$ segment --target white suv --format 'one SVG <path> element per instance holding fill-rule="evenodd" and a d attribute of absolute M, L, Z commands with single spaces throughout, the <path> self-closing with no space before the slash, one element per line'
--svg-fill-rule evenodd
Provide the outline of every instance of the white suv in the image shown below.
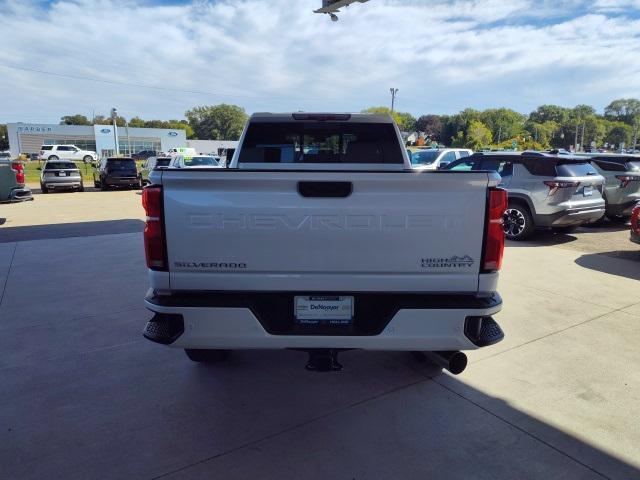
<path fill-rule="evenodd" d="M 74 145 L 41 145 L 40 158 L 42 160 L 59 160 L 84 161 L 86 164 L 97 160 L 97 152 L 84 150 L 80 149 Z"/>
<path fill-rule="evenodd" d="M 473 151 L 469 149 L 459 148 L 431 149 L 423 149 L 425 148 L 410 152 L 408 151 L 411 162 L 412 168 L 420 170 L 435 170 L 442 169 L 452 162 L 469 156 L 473 154 Z"/>

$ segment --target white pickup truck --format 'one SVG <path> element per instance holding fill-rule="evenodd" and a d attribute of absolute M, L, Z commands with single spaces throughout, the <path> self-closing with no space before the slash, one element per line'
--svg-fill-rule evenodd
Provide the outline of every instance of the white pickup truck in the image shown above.
<path fill-rule="evenodd" d="M 314 370 L 338 370 L 337 352 L 346 349 L 389 350 L 427 352 L 433 360 L 456 374 L 465 369 L 466 357 L 460 350 L 475 349 L 501 341 L 504 334 L 492 317 L 502 306 L 496 289 L 504 245 L 501 223 L 506 204 L 506 192 L 497 186 L 501 178 L 493 172 L 413 171 L 398 130 L 389 116 L 359 114 L 253 114 L 245 128 L 229 168 L 193 169 L 156 168 L 150 175 L 151 184 L 142 192 L 147 218 L 144 236 L 150 287 L 144 303 L 154 314 L 143 333 L 149 340 L 183 349 L 193 361 L 220 361 L 233 349 L 296 349 L 310 352 L 307 368 Z"/>

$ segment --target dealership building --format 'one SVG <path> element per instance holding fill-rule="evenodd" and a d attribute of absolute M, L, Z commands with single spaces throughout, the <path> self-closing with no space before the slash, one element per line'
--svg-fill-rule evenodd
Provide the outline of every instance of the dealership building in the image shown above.
<path fill-rule="evenodd" d="M 123 127 L 117 127 L 117 131 L 112 125 L 95 125 L 89 126 L 21 123 L 8 123 L 7 131 L 11 155 L 16 157 L 21 153 L 29 154 L 39 153 L 42 145 L 67 144 L 72 144 L 82 149 L 94 151 L 100 156 L 113 156 L 117 152 L 121 155 L 128 155 L 144 150 L 151 150 L 167 152 L 172 148 L 187 147 L 187 142 L 184 129 L 166 129 Z"/>

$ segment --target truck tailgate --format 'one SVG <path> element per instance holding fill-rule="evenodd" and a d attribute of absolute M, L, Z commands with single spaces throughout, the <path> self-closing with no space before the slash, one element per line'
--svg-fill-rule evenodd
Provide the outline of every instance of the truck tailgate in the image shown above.
<path fill-rule="evenodd" d="M 377 292 L 477 292 L 483 241 L 487 186 L 497 183 L 489 174 L 482 172 L 323 172 L 226 170 L 193 172 L 167 170 L 162 172 L 163 196 L 170 286 L 171 290 L 224 291 Z"/>

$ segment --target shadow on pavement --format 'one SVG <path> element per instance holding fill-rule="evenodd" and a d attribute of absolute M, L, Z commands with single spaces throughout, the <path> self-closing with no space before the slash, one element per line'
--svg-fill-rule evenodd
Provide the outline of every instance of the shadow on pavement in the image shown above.
<path fill-rule="evenodd" d="M 581 256 L 575 260 L 575 263 L 583 267 L 600 272 L 632 279 L 636 280 L 640 280 L 640 249 L 637 251 L 616 251 L 587 254 Z M 616 259 L 629 260 L 638 263 L 628 263 L 622 264 L 619 262 L 611 261 L 612 257 Z"/>
<path fill-rule="evenodd" d="M 142 232 L 144 228 L 144 221 L 137 219 L 125 219 L 119 220 L 84 222 L 74 223 L 52 224 L 39 225 L 16 227 L 0 227 L 0 243 L 18 242 L 22 241 L 48 239 L 116 234 Z"/>
<path fill-rule="evenodd" d="M 612 232 L 617 232 L 631 229 L 629 223 L 616 223 L 609 221 L 602 221 L 594 223 L 584 225 L 579 229 L 579 233 L 589 233 Z"/>
<path fill-rule="evenodd" d="M 262 478 L 333 478 L 562 479 L 640 478 L 638 468 L 515 407 L 464 383 L 464 379 L 441 375 L 437 368 L 419 363 L 406 353 L 348 352 L 340 360 L 345 368 L 341 373 L 313 373 L 305 371 L 305 353 L 287 351 L 235 351 L 224 364 L 208 366 L 193 364 L 180 352 L 138 342 L 130 346 L 49 359 L 43 369 L 23 363 L 8 370 L 4 385 L 6 428 L 0 430 L 0 461 L 8 478 L 44 478 L 53 470 L 63 478 L 220 478 L 231 479 Z M 116 324 L 120 330 L 139 327 L 136 322 Z M 39 341 L 54 341 L 43 332 Z"/>
<path fill-rule="evenodd" d="M 507 240 L 506 246 L 511 247 L 542 247 L 559 245 L 577 241 L 576 237 L 572 235 L 553 231 L 537 231 L 529 240 L 521 241 L 515 241 Z"/>

